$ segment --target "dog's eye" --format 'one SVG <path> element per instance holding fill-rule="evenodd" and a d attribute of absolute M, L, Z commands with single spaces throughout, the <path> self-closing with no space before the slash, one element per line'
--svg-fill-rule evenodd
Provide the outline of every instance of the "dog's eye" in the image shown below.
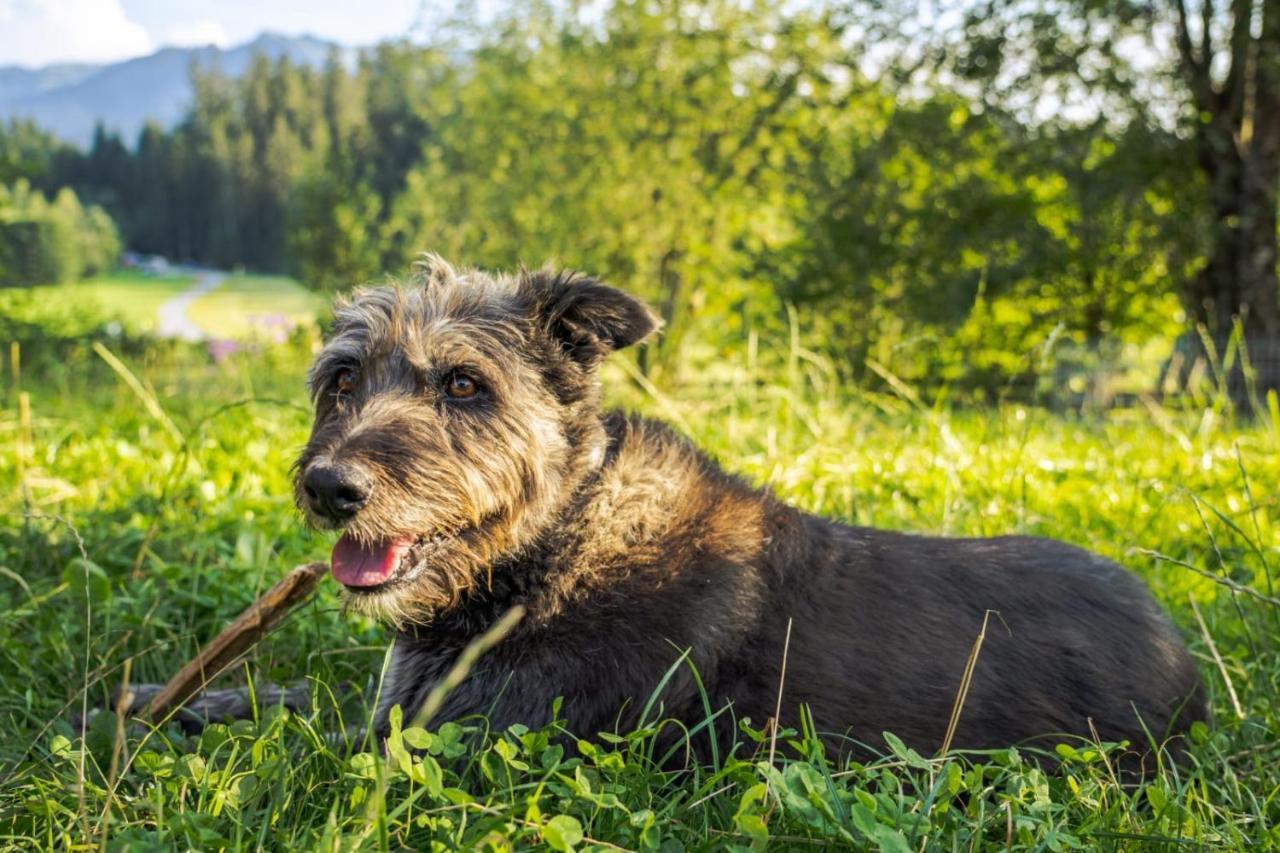
<path fill-rule="evenodd" d="M 335 376 L 335 383 L 337 390 L 341 393 L 348 393 L 355 389 L 357 375 L 354 368 L 342 368 Z"/>
<path fill-rule="evenodd" d="M 445 379 L 445 392 L 451 399 L 466 399 L 474 396 L 479 389 L 478 383 L 470 376 L 460 371 L 454 371 Z"/>

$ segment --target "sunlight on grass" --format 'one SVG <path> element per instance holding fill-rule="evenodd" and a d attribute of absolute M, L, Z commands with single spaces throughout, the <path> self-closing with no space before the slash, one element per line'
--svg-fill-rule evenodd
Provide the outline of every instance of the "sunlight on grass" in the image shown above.
<path fill-rule="evenodd" d="M 584 847 L 603 841 L 629 849 L 755 849 L 823 844 L 890 849 L 1086 849 L 1180 845 L 1243 849 L 1278 843 L 1280 612 L 1272 603 L 1280 490 L 1280 433 L 1269 420 L 1233 424 L 1200 411 L 1121 411 L 1085 418 L 1018 406 L 972 411 L 927 407 L 910 396 L 843 386 L 820 364 L 786 370 L 787 353 L 763 354 L 755 368 L 733 354 L 678 384 L 646 388 L 618 364 L 604 373 L 613 402 L 687 425 L 693 439 L 733 470 L 807 509 L 855 523 L 964 535 L 1028 532 L 1076 542 L 1122 561 L 1146 579 L 1189 639 L 1214 700 L 1216 729 L 1195 729 L 1191 766 L 1167 768 L 1144 788 L 1121 788 L 1110 774 L 1108 748 L 1080 743 L 1059 747 L 1063 770 L 1048 774 L 1019 749 L 935 760 L 886 737 L 883 759 L 866 765 L 832 763 L 811 731 L 784 732 L 773 763 L 762 719 L 744 725 L 735 744 L 720 744 L 720 763 L 676 774 L 659 768 L 656 728 L 634 732 L 488 731 L 483 719 L 396 731 L 384 754 L 364 743 L 326 735 L 365 723 L 384 659 L 382 628 L 341 614 L 333 584 L 257 648 L 224 682 L 310 680 L 316 705 L 304 716 L 263 708 L 260 718 L 188 737 L 175 727 L 119 732 L 110 713 L 96 718 L 83 742 L 66 721 L 81 704 L 106 705 L 128 662 L 135 680 L 162 681 L 291 565 L 327 556 L 330 537 L 306 532 L 291 505 L 289 467 L 310 425 L 302 381 L 313 341 L 233 355 L 217 366 L 199 348 L 150 348 L 126 360 L 142 391 L 133 391 L 93 352 L 45 362 L 48 373 L 23 378 L 31 417 L 18 417 L 18 390 L 7 377 L 0 426 L 0 507 L 11 522 L 0 535 L 0 727 L 11 735 L 0 743 L 0 835 L 15 846 L 67 847 L 112 842 L 167 847 L 369 848 Z M 1216 665 L 1190 607 L 1194 595 L 1222 662 Z M 1228 701 L 1224 677 L 1238 693 L 1243 720 Z M 137 398 L 154 393 L 163 419 Z"/>
<path fill-rule="evenodd" d="M 185 274 L 154 276 L 126 270 L 119 270 L 107 275 L 79 282 L 57 285 L 45 285 L 12 292 L 16 296 L 25 293 L 40 307 L 52 310 L 64 310 L 71 308 L 92 312 L 117 320 L 129 331 L 137 333 L 154 331 L 157 325 L 158 310 L 162 304 L 189 288 L 194 280 L 193 276 Z"/>
<path fill-rule="evenodd" d="M 228 277 L 213 291 L 198 298 L 188 309 L 187 316 L 207 334 L 219 338 L 269 338 L 294 325 L 314 323 L 318 315 L 328 307 L 328 301 L 314 292 L 306 289 L 293 279 L 283 276 L 236 274 Z"/>

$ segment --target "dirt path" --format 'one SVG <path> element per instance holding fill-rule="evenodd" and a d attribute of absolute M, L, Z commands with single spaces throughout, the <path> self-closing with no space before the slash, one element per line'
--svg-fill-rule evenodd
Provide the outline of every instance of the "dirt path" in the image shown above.
<path fill-rule="evenodd" d="M 208 271 L 197 274 L 194 284 L 188 290 L 162 304 L 158 310 L 158 319 L 157 334 L 161 337 L 182 339 L 188 341 L 203 341 L 207 336 L 187 315 L 187 308 L 201 296 L 216 289 L 226 278 L 226 273 Z"/>

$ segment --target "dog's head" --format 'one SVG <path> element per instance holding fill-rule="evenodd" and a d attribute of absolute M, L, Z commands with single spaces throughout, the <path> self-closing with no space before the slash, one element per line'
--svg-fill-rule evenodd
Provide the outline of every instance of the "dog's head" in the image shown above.
<path fill-rule="evenodd" d="M 347 587 L 353 608 L 401 623 L 422 620 L 451 605 L 486 575 L 487 567 L 535 542 L 604 454 L 605 438 L 600 418 L 597 366 L 611 352 L 638 342 L 655 330 L 658 321 L 642 302 L 585 276 L 547 271 L 494 276 L 478 271 L 456 272 L 440 258 L 428 256 L 409 284 L 362 289 L 335 305 L 333 335 L 311 368 L 310 383 L 316 414 L 311 436 L 296 466 L 295 499 L 313 526 L 344 531 L 332 554 L 333 576 Z"/>

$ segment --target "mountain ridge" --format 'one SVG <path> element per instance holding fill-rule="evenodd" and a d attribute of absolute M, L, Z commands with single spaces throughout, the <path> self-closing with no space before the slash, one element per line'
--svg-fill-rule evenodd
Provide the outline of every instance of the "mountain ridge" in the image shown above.
<path fill-rule="evenodd" d="M 145 56 L 105 64 L 59 63 L 39 68 L 0 66 L 0 118 L 24 118 L 34 120 L 40 127 L 69 142 L 88 147 L 98 124 L 119 134 L 131 146 L 148 120 L 168 127 L 180 121 L 193 98 L 190 71 L 193 64 L 207 68 L 217 64 L 228 76 L 237 77 L 246 72 L 255 55 L 262 54 L 273 60 L 285 57 L 298 64 L 317 67 L 325 62 L 331 50 L 337 49 L 348 60 L 355 50 L 310 35 L 292 36 L 266 32 L 247 42 L 224 49 L 213 45 L 162 48 Z"/>

